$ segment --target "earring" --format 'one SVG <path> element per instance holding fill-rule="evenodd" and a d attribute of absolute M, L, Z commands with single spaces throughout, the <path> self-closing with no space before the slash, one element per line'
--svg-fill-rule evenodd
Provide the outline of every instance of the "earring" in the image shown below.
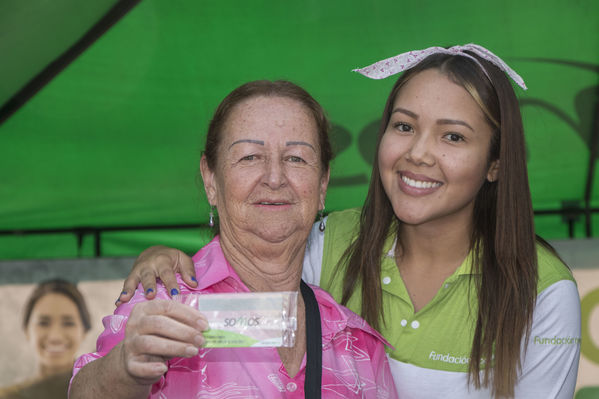
<path fill-rule="evenodd" d="M 210 228 L 214 227 L 215 223 L 214 222 L 214 207 L 212 204 L 211 207 L 209 214 L 209 220 L 208 224 Z"/>
<path fill-rule="evenodd" d="M 319 211 L 320 217 L 319 231 L 322 232 L 324 232 L 326 227 L 324 221 L 323 212 L 324 214 L 324 207 L 323 209 Z"/>

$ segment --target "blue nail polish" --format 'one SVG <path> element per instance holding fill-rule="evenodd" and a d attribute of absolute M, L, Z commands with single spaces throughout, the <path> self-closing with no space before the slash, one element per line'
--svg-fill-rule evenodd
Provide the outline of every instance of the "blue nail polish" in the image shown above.
<path fill-rule="evenodd" d="M 197 277 L 193 276 L 191 278 L 192 281 L 197 282 L 196 278 Z"/>
<path fill-rule="evenodd" d="M 115 302 L 115 306 L 118 306 L 120 302 L 120 301 L 118 298 Z"/>
<path fill-rule="evenodd" d="M 148 288 L 146 291 L 146 294 L 148 294 L 154 291 L 152 288 Z"/>
<path fill-rule="evenodd" d="M 122 290 L 121 295 L 126 295 L 127 293 L 127 291 L 123 291 Z"/>
<path fill-rule="evenodd" d="M 176 288 L 172 288 L 174 289 L 171 289 L 170 294 L 171 292 L 171 296 L 174 296 L 180 293 L 179 292 Z"/>

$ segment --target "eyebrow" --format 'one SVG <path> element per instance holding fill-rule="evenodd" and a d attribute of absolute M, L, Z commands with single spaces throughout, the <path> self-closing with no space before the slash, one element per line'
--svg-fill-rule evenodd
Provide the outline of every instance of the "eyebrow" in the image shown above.
<path fill-rule="evenodd" d="M 290 142 L 286 142 L 286 146 L 301 145 L 307 146 L 311 148 L 311 149 L 315 151 L 314 147 L 309 143 L 301 141 L 288 141 Z"/>
<path fill-rule="evenodd" d="M 398 107 L 394 109 L 393 110 L 391 113 L 395 113 L 397 112 L 405 114 L 415 119 L 418 119 L 419 116 L 413 112 L 400 107 Z"/>
<path fill-rule="evenodd" d="M 234 142 L 229 146 L 230 149 L 233 145 L 241 143 L 249 143 L 261 145 L 264 145 L 264 141 L 258 140 L 246 139 L 242 139 Z"/>
<path fill-rule="evenodd" d="M 436 121 L 438 125 L 459 125 L 464 126 L 468 128 L 473 131 L 475 130 L 466 122 L 460 120 L 448 119 L 440 119 Z M 392 113 L 396 112 L 405 114 L 415 119 L 418 119 L 419 117 L 416 113 L 400 107 L 396 107 L 398 108 L 393 109 Z"/>
<path fill-rule="evenodd" d="M 245 139 L 241 139 L 234 142 L 228 147 L 231 148 L 234 144 L 245 143 L 249 143 L 253 144 L 264 145 L 264 141 L 260 140 Z M 288 141 L 290 142 L 286 142 L 286 146 L 300 145 L 304 145 L 309 147 L 313 149 L 315 151 L 314 147 L 309 143 L 301 141 Z"/>
<path fill-rule="evenodd" d="M 473 131 L 475 130 L 466 122 L 460 120 L 444 119 L 439 119 L 438 121 L 437 119 L 437 124 L 442 125 L 461 125 L 466 127 Z"/>

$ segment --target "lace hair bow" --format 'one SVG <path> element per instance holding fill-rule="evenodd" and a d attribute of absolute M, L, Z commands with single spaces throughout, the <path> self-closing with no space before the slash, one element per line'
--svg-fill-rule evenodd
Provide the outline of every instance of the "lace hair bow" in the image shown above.
<path fill-rule="evenodd" d="M 464 52 L 467 50 L 492 63 L 507 74 L 515 83 L 523 89 L 528 90 L 522 78 L 500 58 L 484 47 L 474 44 L 467 44 L 462 46 L 454 46 L 448 49 L 440 47 L 432 47 L 425 49 L 406 52 L 390 58 L 379 61 L 366 67 L 352 70 L 372 79 L 382 79 L 387 77 L 409 69 L 413 67 L 432 54 L 440 53 L 463 56 L 471 59 L 479 65 L 488 78 L 487 71 L 476 58 Z"/>

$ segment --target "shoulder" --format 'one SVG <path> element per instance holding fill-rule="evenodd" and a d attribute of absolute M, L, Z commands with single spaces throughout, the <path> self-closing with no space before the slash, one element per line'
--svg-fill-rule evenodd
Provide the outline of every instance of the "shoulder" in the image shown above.
<path fill-rule="evenodd" d="M 335 229 L 342 229 L 346 230 L 351 231 L 357 230 L 359 224 L 361 212 L 361 208 L 353 208 L 345 210 L 332 212 L 328 215 L 327 226 L 327 231 L 330 226 Z"/>
<path fill-rule="evenodd" d="M 193 261 L 196 267 L 201 266 L 208 266 L 213 263 L 219 263 L 224 261 L 224 254 L 220 245 L 220 237 L 217 235 L 207 244 L 198 251 L 192 258 Z"/>
<path fill-rule="evenodd" d="M 570 281 L 574 283 L 575 281 L 571 271 L 554 252 L 540 243 L 537 243 L 536 247 L 537 251 L 538 267 L 538 286 L 537 291 L 539 294 L 552 285 L 560 281 Z"/>
<path fill-rule="evenodd" d="M 331 295 L 327 292 L 318 287 L 311 285 L 317 300 L 321 314 L 323 341 L 327 340 L 331 340 L 340 333 L 350 331 L 354 334 L 357 333 L 366 337 L 370 340 L 379 342 L 387 346 L 391 346 L 382 336 L 379 332 L 374 329 L 363 319 L 358 315 L 344 306 L 337 303 Z"/>
<path fill-rule="evenodd" d="M 334 257 L 334 264 L 341 253 L 343 253 L 348 246 L 358 234 L 360 223 L 361 208 L 354 208 L 330 213 L 327 218 L 324 242 L 324 249 L 325 257 L 328 255 Z M 330 259 L 325 259 L 329 261 Z"/>
<path fill-rule="evenodd" d="M 570 270 L 552 251 L 542 245 L 537 244 L 539 282 L 537 289 L 538 293 L 533 318 L 531 337 L 533 344 L 544 343 L 549 338 L 572 338 L 570 343 L 579 344 L 580 332 L 580 300 L 576 283 Z"/>
<path fill-rule="evenodd" d="M 31 380 L 27 380 L 13 385 L 0 388 L 0 398 L 3 399 L 21 398 L 21 392 L 35 382 L 32 378 Z"/>
<path fill-rule="evenodd" d="M 16 399 L 39 398 L 45 397 L 54 398 L 65 397 L 67 393 L 69 380 L 71 376 L 71 372 L 63 372 L 43 378 L 37 378 L 31 379 L 10 387 L 0 389 L 0 398 L 5 399 Z"/>

